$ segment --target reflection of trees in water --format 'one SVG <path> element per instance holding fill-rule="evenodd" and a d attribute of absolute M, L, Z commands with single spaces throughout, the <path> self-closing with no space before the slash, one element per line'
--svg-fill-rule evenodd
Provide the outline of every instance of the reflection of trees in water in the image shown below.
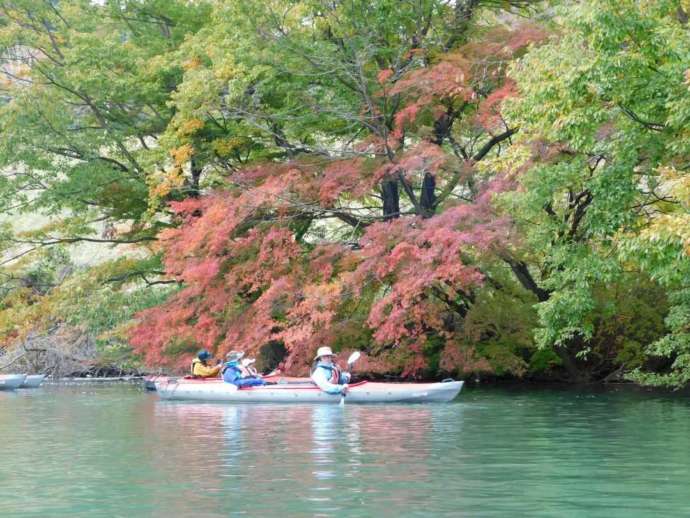
<path fill-rule="evenodd" d="M 158 479 L 158 485 L 168 482 L 168 490 L 165 495 L 164 515 L 172 509 L 178 515 L 192 515 L 207 512 L 220 515 L 225 507 L 223 500 L 227 495 L 226 485 L 222 479 L 224 451 L 227 445 L 224 435 L 226 427 L 226 416 L 236 410 L 234 407 L 209 404 L 172 404 L 158 401 L 153 412 L 155 418 L 151 432 L 156 434 L 156 444 L 152 451 L 153 462 L 151 476 Z"/>
<path fill-rule="evenodd" d="M 363 502 L 375 503 L 382 513 L 393 498 L 395 506 L 412 505 L 422 496 L 415 487 L 429 477 L 430 452 L 432 445 L 432 411 L 426 407 L 402 406 L 347 406 L 343 408 L 331 405 L 230 405 L 157 402 L 151 428 L 162 430 L 154 455 L 158 473 L 164 480 L 179 481 L 179 475 L 170 475 L 170 471 L 185 470 L 191 486 L 197 485 L 202 492 L 194 496 L 187 490 L 178 492 L 168 509 L 187 509 L 196 502 L 208 509 L 210 493 L 217 493 L 224 509 L 245 510 L 253 514 L 275 511 L 276 498 L 286 499 L 308 512 L 332 514 Z M 382 485 L 394 490 L 389 494 Z"/>

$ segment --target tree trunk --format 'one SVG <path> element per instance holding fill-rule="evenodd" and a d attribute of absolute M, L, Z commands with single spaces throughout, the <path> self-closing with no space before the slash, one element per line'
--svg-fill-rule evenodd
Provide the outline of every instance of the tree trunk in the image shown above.
<path fill-rule="evenodd" d="M 572 383 L 587 383 L 591 381 L 591 376 L 587 369 L 580 365 L 578 365 L 577 359 L 573 350 L 580 350 L 583 345 L 581 336 L 576 336 L 563 346 L 554 346 L 553 349 L 561 360 L 564 368 L 568 375 L 568 380 Z"/>
<path fill-rule="evenodd" d="M 202 172 L 203 168 L 193 156 L 190 161 L 191 179 L 189 186 L 190 197 L 198 197 L 200 193 L 199 187 L 200 179 Z"/>
<path fill-rule="evenodd" d="M 399 217 L 400 213 L 398 184 L 396 180 L 384 180 L 381 185 L 381 189 L 383 200 L 383 212 L 384 220 L 388 220 Z"/>
<path fill-rule="evenodd" d="M 536 295 L 539 302 L 544 302 L 548 300 L 550 296 L 550 292 L 539 287 L 529 271 L 527 264 L 523 262 L 506 255 L 501 258 L 507 262 L 517 279 L 524 288 Z"/>
<path fill-rule="evenodd" d="M 436 202 L 435 189 L 435 177 L 427 171 L 424 176 L 420 198 L 420 202 L 421 216 L 424 218 L 428 218 L 434 215 Z"/>

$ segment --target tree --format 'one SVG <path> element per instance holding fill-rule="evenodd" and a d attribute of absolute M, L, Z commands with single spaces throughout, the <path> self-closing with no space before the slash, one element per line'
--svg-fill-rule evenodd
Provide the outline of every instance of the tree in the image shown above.
<path fill-rule="evenodd" d="M 462 323 L 485 276 L 477 258 L 510 237 L 506 220 L 492 214 L 491 197 L 509 184 L 499 179 L 477 177 L 474 165 L 497 151 L 517 130 L 504 124 L 497 107 L 514 89 L 504 76 L 506 62 L 544 34 L 528 26 L 514 30 L 488 26 L 475 41 L 457 35 L 457 9 L 444 2 L 381 2 L 303 2 L 286 5 L 261 2 L 216 6 L 213 26 L 186 44 L 195 65 L 189 68 L 174 100 L 180 108 L 169 130 L 172 145 L 204 160 L 227 187 L 211 195 L 173 204 L 182 225 L 161 235 L 166 270 L 186 286 L 164 306 L 144 313 L 132 336 L 133 344 L 152 361 L 184 362 L 199 345 L 222 351 L 238 346 L 254 352 L 264 344 L 280 339 L 288 349 L 287 368 L 304 369 L 312 351 L 321 341 L 334 342 L 345 329 L 364 326 L 372 331 L 346 347 L 361 346 L 405 374 L 421 373 L 428 365 L 425 357 L 465 346 L 457 340 Z"/>
<path fill-rule="evenodd" d="M 643 276 L 640 267 L 666 286 L 681 289 L 674 303 L 685 304 L 682 294 L 687 279 L 688 257 L 683 248 L 686 238 L 687 206 L 678 187 L 686 181 L 684 158 L 687 142 L 683 128 L 687 121 L 688 86 L 683 81 L 688 56 L 686 16 L 677 2 L 605 2 L 575 4 L 564 9 L 552 41 L 535 49 L 514 65 L 510 75 L 518 84 L 519 96 L 503 111 L 510 124 L 521 127 L 514 147 L 489 167 L 506 169 L 520 184 L 521 188 L 503 197 L 504 206 L 514 217 L 525 244 L 505 258 L 522 283 L 537 296 L 540 325 L 536 336 L 541 347 L 554 347 L 574 379 L 588 380 L 597 377 L 598 363 L 591 357 L 593 340 L 602 307 L 614 305 L 613 287 Z M 685 369 L 685 341 L 680 306 L 668 315 L 672 334 L 649 349 L 652 354 L 678 355 L 675 369 Z M 669 267 L 681 276 L 663 277 Z M 619 308 L 610 310 L 609 315 L 624 311 Z"/>
<path fill-rule="evenodd" d="M 185 37 L 201 27 L 209 10 L 205 3 L 154 0 L 94 2 L 77 0 L 51 1 L 0 1 L 0 89 L 0 211 L 2 219 L 0 276 L 3 288 L 0 299 L 0 346 L 19 345 L 31 332 L 42 333 L 60 323 L 81 326 L 72 316 L 83 301 L 127 300 L 110 288 L 118 285 L 108 277 L 81 271 L 66 276 L 50 277 L 43 263 L 59 249 L 71 254 L 79 243 L 121 246 L 121 255 L 132 255 L 132 246 L 144 245 L 135 258 L 125 259 L 113 271 L 113 276 L 130 281 L 126 287 L 138 293 L 142 286 L 159 283 L 160 261 L 156 255 L 140 259 L 165 223 L 166 213 L 149 206 L 149 184 L 157 169 L 169 167 L 170 159 L 157 143 L 175 111 L 167 104 L 184 71 L 175 54 Z M 158 301 L 155 289 L 142 299 Z M 94 337 L 104 330 L 88 327 Z M 92 258 L 79 258 L 79 262 L 93 262 Z M 44 221 L 31 226 L 26 220 Z"/>
<path fill-rule="evenodd" d="M 53 224 L 43 232 L 33 233 L 29 244 L 42 246 L 60 242 L 75 242 L 85 237 L 94 240 L 94 222 L 125 223 L 132 231 L 121 239 L 128 242 L 152 239 L 158 227 L 157 218 L 148 218 L 148 181 L 157 169 L 165 166 L 156 150 L 159 137 L 173 116 L 173 111 L 167 104 L 171 93 L 181 80 L 182 69 L 173 56 L 186 35 L 198 29 L 207 12 L 206 5 L 179 1 L 73 2 L 40 2 L 21 0 L 0 3 L 0 44 L 3 56 L 3 102 L 0 108 L 0 131 L 3 136 L 0 146 L 0 210 L 13 215 L 30 212 L 41 212 L 66 219 L 64 225 Z M 101 241 L 118 242 L 114 235 Z"/>

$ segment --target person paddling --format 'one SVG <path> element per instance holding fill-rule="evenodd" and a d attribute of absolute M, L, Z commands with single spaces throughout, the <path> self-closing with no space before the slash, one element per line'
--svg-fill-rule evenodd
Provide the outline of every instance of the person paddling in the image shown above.
<path fill-rule="evenodd" d="M 334 356 L 331 348 L 327 346 L 323 346 L 318 349 L 315 359 L 317 363 L 311 375 L 312 381 L 323 391 L 329 394 L 346 394 L 351 376 L 348 372 L 342 372 L 334 362 Z"/>
<path fill-rule="evenodd" d="M 246 375 L 243 371 L 240 361 L 244 355 L 244 352 L 238 351 L 231 351 L 226 356 L 227 361 L 222 371 L 222 375 L 225 382 L 233 384 L 240 388 L 245 387 L 265 385 L 267 383 L 258 376 Z"/>
<path fill-rule="evenodd" d="M 210 378 L 217 377 L 222 367 L 220 364 L 213 366 L 209 365 L 212 358 L 211 354 L 206 349 L 202 349 L 193 360 L 191 366 L 191 375 L 195 378 Z"/>

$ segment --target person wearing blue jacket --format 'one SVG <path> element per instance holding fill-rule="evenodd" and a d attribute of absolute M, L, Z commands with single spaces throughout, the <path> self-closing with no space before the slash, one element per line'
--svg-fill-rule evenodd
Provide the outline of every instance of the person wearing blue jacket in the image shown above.
<path fill-rule="evenodd" d="M 346 394 L 351 376 L 348 372 L 342 372 L 334 362 L 334 356 L 330 347 L 325 346 L 319 348 L 315 360 L 317 363 L 311 375 L 312 381 L 323 391 L 329 394 Z"/>
<path fill-rule="evenodd" d="M 222 372 L 223 380 L 228 383 L 235 384 L 238 388 L 265 385 L 266 383 L 263 379 L 253 376 L 244 376 L 239 362 L 244 355 L 244 352 L 232 351 L 226 355 L 227 361 L 224 366 Z"/>

